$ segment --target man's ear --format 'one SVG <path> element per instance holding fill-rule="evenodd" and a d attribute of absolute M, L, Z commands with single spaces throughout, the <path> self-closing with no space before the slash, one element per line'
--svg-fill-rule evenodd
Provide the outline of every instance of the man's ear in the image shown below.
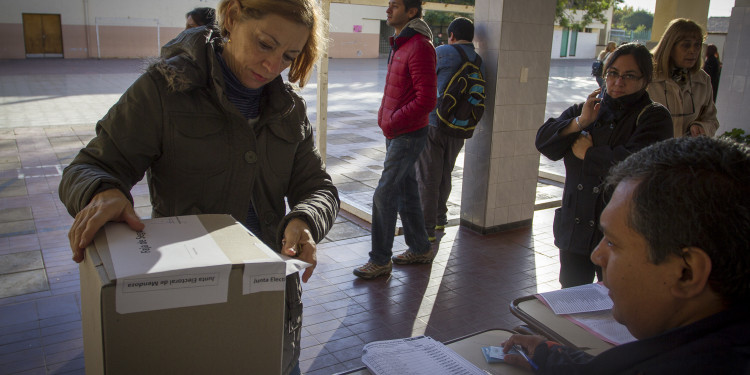
<path fill-rule="evenodd" d="M 419 9 L 415 7 L 413 8 L 409 8 L 407 11 L 407 13 L 409 20 L 415 18 L 418 13 Z"/>
<path fill-rule="evenodd" d="M 712 269 L 712 265 L 710 257 L 701 249 L 696 247 L 687 247 L 682 250 L 682 274 L 680 279 L 673 285 L 672 290 L 675 297 L 688 299 L 696 296 L 703 292 L 708 286 L 708 279 Z"/>

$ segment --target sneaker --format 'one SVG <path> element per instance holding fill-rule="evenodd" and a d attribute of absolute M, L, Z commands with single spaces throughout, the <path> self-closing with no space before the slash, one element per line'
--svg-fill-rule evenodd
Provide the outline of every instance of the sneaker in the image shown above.
<path fill-rule="evenodd" d="M 353 273 L 354 275 L 364 279 L 372 279 L 379 276 L 383 275 L 387 275 L 391 273 L 392 269 L 392 262 L 388 262 L 388 264 L 384 265 L 377 265 L 369 261 L 364 265 L 354 269 Z"/>
<path fill-rule="evenodd" d="M 393 264 L 394 263 L 402 265 L 417 263 L 431 263 L 436 254 L 434 250 L 431 248 L 426 253 L 418 254 L 414 252 L 409 249 L 402 253 L 398 255 L 392 257 Z"/>

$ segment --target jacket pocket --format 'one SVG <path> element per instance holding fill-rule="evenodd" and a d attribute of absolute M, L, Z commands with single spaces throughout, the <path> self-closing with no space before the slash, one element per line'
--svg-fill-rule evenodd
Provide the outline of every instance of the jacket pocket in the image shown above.
<path fill-rule="evenodd" d="M 296 154 L 299 143 L 290 143 L 282 139 L 269 134 L 267 143 L 261 147 L 266 147 L 261 151 L 267 155 L 266 161 L 267 165 L 267 169 L 277 177 L 274 181 L 281 184 L 285 187 L 291 179 L 291 175 L 294 167 Z"/>
<path fill-rule="evenodd" d="M 226 129 L 226 119 L 219 116 L 194 113 L 171 113 L 170 118 L 170 124 L 173 131 L 171 142 L 171 156 L 177 169 L 187 172 L 205 175 L 212 175 L 220 173 L 227 169 L 230 163 L 229 156 L 230 152 L 229 135 Z"/>

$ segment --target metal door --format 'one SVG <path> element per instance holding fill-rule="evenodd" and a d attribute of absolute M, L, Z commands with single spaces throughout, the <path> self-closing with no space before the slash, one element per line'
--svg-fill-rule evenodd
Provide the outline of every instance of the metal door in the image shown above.
<path fill-rule="evenodd" d="M 569 34 L 570 30 L 566 28 L 565 27 L 562 31 L 561 47 L 560 52 L 560 57 L 566 57 L 567 55 L 568 46 Z"/>
<path fill-rule="evenodd" d="M 577 42 L 578 35 L 578 31 L 574 30 L 573 30 L 570 35 L 569 46 L 569 50 L 568 54 L 571 58 L 572 57 L 576 56 Z"/>
<path fill-rule="evenodd" d="M 386 21 L 381 20 L 380 25 L 379 55 L 383 56 L 387 56 L 390 52 L 391 48 L 389 42 L 389 37 L 393 35 L 395 31 L 395 29 L 389 25 L 388 25 Z"/>
<path fill-rule="evenodd" d="M 62 35 L 61 28 L 61 20 L 59 14 L 22 14 L 25 48 L 27 57 L 63 57 Z"/>

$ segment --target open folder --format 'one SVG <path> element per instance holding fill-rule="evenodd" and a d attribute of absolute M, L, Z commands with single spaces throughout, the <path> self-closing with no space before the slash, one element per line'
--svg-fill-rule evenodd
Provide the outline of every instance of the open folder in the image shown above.
<path fill-rule="evenodd" d="M 443 344 L 427 336 L 419 336 L 409 338 L 370 342 L 363 347 L 362 361 L 374 375 L 413 374 L 440 375 L 486 375 L 486 372 L 482 370 Z"/>
<path fill-rule="evenodd" d="M 602 284 L 594 283 L 548 292 L 537 294 L 536 297 L 551 309 L 554 313 L 563 317 L 601 339 L 614 345 L 618 345 L 636 340 L 625 326 L 615 321 L 612 313 L 613 302 L 609 296 L 609 290 Z"/>

